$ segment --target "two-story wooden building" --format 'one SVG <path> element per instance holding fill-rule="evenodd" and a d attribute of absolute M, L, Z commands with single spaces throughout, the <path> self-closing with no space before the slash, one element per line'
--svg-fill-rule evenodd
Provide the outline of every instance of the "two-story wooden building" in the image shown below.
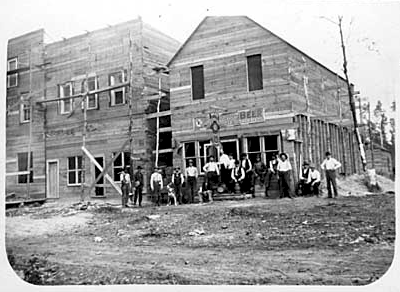
<path fill-rule="evenodd" d="M 6 133 L 7 169 L 6 192 L 17 196 L 34 198 L 43 197 L 51 198 L 80 196 L 83 176 L 86 192 L 101 171 L 82 151 L 83 144 L 100 166 L 104 167 L 110 164 L 108 174 L 115 182 L 119 182 L 119 172 L 126 166 L 132 164 L 132 168 L 141 165 L 144 169 L 146 180 L 153 168 L 155 141 L 156 137 L 155 130 L 154 102 L 159 98 L 161 92 L 168 96 L 168 79 L 156 69 L 164 66 L 179 47 L 179 43 L 175 40 L 148 25 L 139 18 L 134 20 L 94 31 L 52 43 L 45 43 L 45 32 L 40 30 L 8 40 L 7 102 L 7 126 Z M 101 196 L 118 193 L 106 179 L 100 178 L 88 196 Z M 170 123 L 168 117 L 160 122 L 164 127 L 163 135 L 168 135 Z M 93 92 L 87 96 L 85 110 L 83 106 L 83 92 Z M 165 163 L 172 164 L 172 154 L 170 161 Z"/>
<path fill-rule="evenodd" d="M 340 172 L 350 174 L 356 172 L 360 169 L 359 157 L 351 125 L 351 117 L 345 80 L 317 61 L 246 16 L 217 16 L 205 18 L 180 48 L 168 64 L 170 71 L 170 101 L 173 139 L 176 146 L 173 163 L 185 166 L 188 159 L 193 159 L 201 172 L 214 140 L 218 140 L 225 153 L 232 153 L 237 159 L 241 153 L 247 153 L 252 161 L 259 153 L 264 162 L 268 162 L 272 154 L 286 152 L 289 156 L 297 178 L 299 168 L 303 160 L 311 161 L 319 165 L 324 158 L 325 151 L 331 151 L 343 164 Z M 214 137 L 210 128 L 210 113 L 214 117 L 219 117 L 219 137 Z"/>

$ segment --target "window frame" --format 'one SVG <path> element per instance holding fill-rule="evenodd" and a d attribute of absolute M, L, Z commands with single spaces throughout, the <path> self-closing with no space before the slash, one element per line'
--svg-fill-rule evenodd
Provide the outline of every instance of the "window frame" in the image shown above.
<path fill-rule="evenodd" d="M 202 100 L 205 99 L 205 86 L 204 65 L 202 64 L 198 65 L 192 66 L 190 68 L 190 74 L 191 92 L 191 97 L 192 101 Z M 203 93 L 202 97 L 196 98 L 194 98 L 193 74 L 193 70 L 194 68 L 198 68 L 201 67 L 202 69 L 202 93 Z"/>
<path fill-rule="evenodd" d="M 86 108 L 87 110 L 91 110 L 98 109 L 99 107 L 98 99 L 98 95 L 97 93 L 95 94 L 89 94 L 86 99 Z M 87 81 L 89 81 L 89 79 L 94 79 L 94 89 L 92 89 L 92 91 L 95 90 L 98 90 L 99 86 L 98 85 L 98 76 L 91 76 L 86 79 L 82 81 L 82 93 L 86 92 L 85 91 L 86 80 Z M 89 98 L 92 96 L 94 96 L 95 100 L 95 106 L 93 107 L 89 107 Z M 90 87 L 89 89 L 89 83 L 88 86 L 88 91 L 91 91 Z"/>
<path fill-rule="evenodd" d="M 115 182 L 119 183 L 121 182 L 120 179 L 119 175 L 116 173 L 115 169 L 122 169 L 122 170 L 127 166 L 125 162 L 126 162 L 126 155 L 129 155 L 129 166 L 131 166 L 131 162 L 130 159 L 131 153 L 128 151 L 124 151 L 120 152 L 114 152 L 113 151 L 112 156 L 114 159 L 115 155 L 121 155 L 121 166 L 115 166 L 115 163 L 117 159 L 114 160 L 112 166 L 113 178 Z M 115 179 L 116 178 L 118 179 Z"/>
<path fill-rule="evenodd" d="M 82 161 L 83 157 L 79 155 L 75 156 L 71 156 L 67 157 L 67 186 L 80 186 L 81 184 L 82 183 L 78 180 L 81 180 L 80 176 L 81 177 L 80 173 L 82 173 Z M 70 169 L 69 166 L 69 160 L 70 158 L 74 158 L 75 162 L 75 167 L 74 169 Z M 75 174 L 75 181 L 74 183 L 70 183 L 69 178 L 69 174 L 71 173 L 74 172 Z M 79 168 L 79 157 L 82 159 L 80 161 L 81 163 Z"/>
<path fill-rule="evenodd" d="M 125 86 L 120 88 L 110 90 L 110 106 L 120 106 L 126 104 L 126 93 Z M 115 83 L 115 78 L 113 83 L 112 80 L 113 80 L 112 77 L 116 74 L 121 73 L 122 75 L 122 81 L 121 83 L 124 83 L 126 79 L 125 72 L 125 70 L 119 70 L 121 71 L 116 71 L 109 74 L 109 85 L 112 86 L 119 84 L 121 84 L 119 83 Z M 115 104 L 115 96 L 117 92 L 122 92 L 122 99 L 123 99 L 122 103 Z"/>
<path fill-rule="evenodd" d="M 254 54 L 246 55 L 246 66 L 247 84 L 247 91 L 250 92 L 261 90 L 265 89 L 264 88 L 263 81 L 263 73 L 262 58 L 262 54 L 260 53 L 256 53 Z M 250 71 L 249 62 L 249 58 L 254 57 L 256 56 L 260 56 L 260 64 L 261 84 L 261 88 L 251 89 L 250 88 L 250 74 L 249 76 Z"/>
<path fill-rule="evenodd" d="M 59 84 L 59 96 L 60 98 L 65 97 L 64 87 L 68 85 L 70 89 L 69 96 L 73 95 L 73 83 L 72 81 L 68 81 L 63 84 Z M 71 113 L 73 108 L 73 100 L 74 99 L 70 98 L 70 107 L 69 111 L 65 111 L 65 100 L 61 100 L 59 101 L 60 109 L 60 114 L 62 114 L 62 115 Z"/>
<path fill-rule="evenodd" d="M 22 174 L 17 176 L 17 183 L 22 185 L 23 184 L 27 184 L 28 182 L 28 176 L 29 178 L 29 183 L 33 183 L 34 182 L 33 177 L 33 153 L 31 150 L 30 158 L 31 162 L 30 163 L 30 173 L 28 174 Z M 27 171 L 28 171 L 28 152 L 19 152 L 21 153 L 17 153 L 17 168 L 18 172 Z M 26 153 L 26 169 L 20 169 L 20 158 L 19 160 L 20 155 L 25 155 Z M 21 182 L 22 177 L 26 177 L 26 182 Z"/>
<path fill-rule="evenodd" d="M 23 102 L 21 102 L 19 110 L 20 121 L 20 125 L 21 124 L 29 123 L 31 119 L 31 116 L 30 105 Z M 29 118 L 27 119 L 25 119 L 25 115 L 27 109 L 28 111 Z"/>
<path fill-rule="evenodd" d="M 7 88 L 17 87 L 18 85 L 18 73 L 7 74 Z M 7 71 L 13 71 L 18 69 L 18 57 L 13 57 L 15 58 L 8 59 L 7 62 Z M 10 63 L 13 63 L 11 62 L 15 62 L 15 69 L 11 69 Z M 15 84 L 12 84 L 10 83 L 12 79 L 11 78 L 13 75 L 15 78 Z"/>
<path fill-rule="evenodd" d="M 274 153 L 278 155 L 280 151 L 281 146 L 279 136 L 280 138 L 279 134 L 270 134 L 272 135 L 252 136 L 245 137 L 244 150 L 243 152 L 247 154 L 247 155 L 250 160 L 250 155 L 248 154 L 254 154 L 259 153 L 261 156 L 261 161 L 265 163 L 266 164 L 268 163 L 267 159 L 267 155 Z M 248 149 L 248 138 L 255 138 L 253 137 L 258 137 L 260 145 L 260 151 L 258 152 L 249 152 Z M 277 142 L 277 149 L 271 150 L 272 149 L 266 150 L 265 143 L 265 137 L 267 137 L 268 136 L 276 136 Z"/>

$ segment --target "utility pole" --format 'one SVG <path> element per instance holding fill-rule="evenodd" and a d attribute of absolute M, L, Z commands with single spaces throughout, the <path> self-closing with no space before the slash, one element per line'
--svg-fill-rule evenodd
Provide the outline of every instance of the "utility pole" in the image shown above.
<path fill-rule="evenodd" d="M 311 142 L 312 144 L 311 129 L 310 110 L 310 105 L 308 91 L 308 78 L 306 75 L 306 71 L 307 65 L 306 60 L 303 56 L 304 67 L 303 82 L 305 96 L 306 102 L 307 125 L 307 141 L 308 151 L 309 161 L 311 164 L 313 160 L 312 155 L 312 147 Z"/>
<path fill-rule="evenodd" d="M 342 51 L 343 55 L 343 68 L 346 79 L 347 86 L 349 99 L 350 108 L 352 112 L 353 121 L 354 125 L 354 129 L 357 141 L 359 148 L 361 160 L 364 172 L 366 170 L 366 166 L 367 164 L 365 154 L 364 146 L 362 142 L 359 130 L 359 128 L 356 116 L 355 103 L 354 101 L 353 90 L 352 86 L 349 80 L 347 68 L 347 61 L 345 47 L 343 38 L 342 23 L 342 17 L 340 16 L 338 17 L 339 23 L 338 23 L 340 34 Z"/>
<path fill-rule="evenodd" d="M 338 76 L 336 73 L 336 84 L 337 88 L 336 92 L 338 101 L 339 109 L 339 126 L 340 136 L 339 141 L 341 145 L 340 145 L 342 149 L 342 154 L 343 167 L 345 173 L 346 171 L 346 160 L 345 149 L 344 136 L 342 124 L 342 106 L 340 94 L 340 89 L 338 81 Z"/>
<path fill-rule="evenodd" d="M 31 170 L 30 172 L 31 166 L 31 151 L 32 131 L 33 110 L 32 99 L 32 44 L 30 45 L 29 58 L 29 95 L 28 99 L 29 103 L 29 138 L 28 151 L 27 160 L 28 158 L 27 165 L 27 170 L 29 173 L 27 177 L 27 198 L 30 199 L 30 190 Z"/>
<path fill-rule="evenodd" d="M 159 153 L 159 124 L 160 122 L 159 117 L 157 114 L 156 122 L 156 149 L 155 166 L 158 167 Z M 160 106 L 162 95 L 162 89 L 161 72 L 161 68 L 158 72 L 159 82 L 158 86 L 159 88 L 158 92 L 159 96 L 158 95 L 157 109 L 157 113 L 158 115 L 160 111 Z"/>
<path fill-rule="evenodd" d="M 132 54 L 133 44 L 132 34 L 130 30 L 129 31 L 129 78 L 130 86 L 129 107 L 129 124 L 128 131 L 129 137 L 130 165 L 130 175 L 133 175 L 133 163 L 132 165 L 133 157 L 133 138 L 132 134 L 133 122 L 133 97 L 134 93 L 133 84 L 133 58 Z"/>
<path fill-rule="evenodd" d="M 374 150 L 373 141 L 371 125 L 371 117 L 370 102 L 368 102 L 368 128 L 370 140 L 370 146 L 371 156 L 372 164 L 372 168 L 375 168 L 374 161 Z"/>

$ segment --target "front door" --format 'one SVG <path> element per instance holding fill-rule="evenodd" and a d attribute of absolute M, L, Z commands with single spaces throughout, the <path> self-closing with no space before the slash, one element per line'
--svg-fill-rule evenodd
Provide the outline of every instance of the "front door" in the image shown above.
<path fill-rule="evenodd" d="M 95 196 L 103 196 L 105 195 L 104 190 L 104 176 L 102 176 L 95 185 Z M 104 157 L 95 157 L 95 159 L 99 164 L 102 167 L 104 167 Z M 95 167 L 95 178 L 96 178 L 101 174 L 101 170 L 96 166 Z"/>
<path fill-rule="evenodd" d="M 59 171 L 58 173 L 59 168 L 58 164 L 58 160 L 53 160 L 55 161 L 47 161 L 47 198 L 54 199 L 59 198 Z"/>

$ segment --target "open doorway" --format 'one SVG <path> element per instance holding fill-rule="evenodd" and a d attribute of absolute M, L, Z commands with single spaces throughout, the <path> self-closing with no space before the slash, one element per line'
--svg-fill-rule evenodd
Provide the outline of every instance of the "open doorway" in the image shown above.
<path fill-rule="evenodd" d="M 221 141 L 221 145 L 224 152 L 226 155 L 232 154 L 234 159 L 239 159 L 239 143 L 238 139 L 229 139 L 231 140 L 227 140 Z"/>

